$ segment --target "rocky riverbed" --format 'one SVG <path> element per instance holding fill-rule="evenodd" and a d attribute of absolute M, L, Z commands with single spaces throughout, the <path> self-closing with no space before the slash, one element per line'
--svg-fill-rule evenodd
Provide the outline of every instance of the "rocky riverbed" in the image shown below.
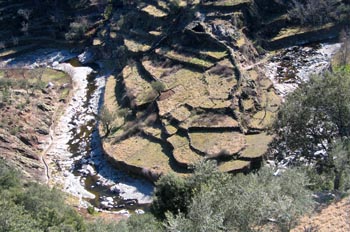
<path fill-rule="evenodd" d="M 89 67 L 76 67 L 67 62 L 78 55 L 66 51 L 57 51 L 53 50 L 47 51 L 44 50 L 14 59 L 1 62 L 3 67 L 19 67 L 34 68 L 43 66 L 47 66 L 57 70 L 63 71 L 71 76 L 73 85 L 72 95 L 68 102 L 64 112 L 57 112 L 57 121 L 53 123 L 50 133 L 50 141 L 47 146 L 45 159 L 49 167 L 49 184 L 56 186 L 61 186 L 64 191 L 73 195 L 79 199 L 79 206 L 86 207 L 91 204 L 100 209 L 124 209 L 121 213 L 128 215 L 129 213 L 125 208 L 136 210 L 136 214 L 144 212 L 138 208 L 138 205 L 147 204 L 151 202 L 151 197 L 153 189 L 153 185 L 145 180 L 130 177 L 126 174 L 117 170 L 113 167 L 105 160 L 97 128 L 98 124 L 97 115 L 101 104 L 103 100 L 101 97 L 104 91 L 106 75 L 99 75 L 96 71 Z M 84 53 L 78 57 L 81 61 L 86 60 L 87 53 Z"/>
<path fill-rule="evenodd" d="M 341 47 L 341 43 L 323 43 L 319 44 L 315 44 L 302 46 L 295 46 L 284 49 L 281 50 L 271 57 L 265 66 L 266 75 L 271 79 L 277 92 L 283 97 L 294 90 L 301 83 L 308 80 L 310 75 L 321 73 L 326 70 L 329 66 L 332 58 Z"/>

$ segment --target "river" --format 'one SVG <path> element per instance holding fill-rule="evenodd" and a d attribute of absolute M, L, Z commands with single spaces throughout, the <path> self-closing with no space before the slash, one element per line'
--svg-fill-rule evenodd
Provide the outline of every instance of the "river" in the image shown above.
<path fill-rule="evenodd" d="M 106 210 L 127 215 L 134 212 L 141 213 L 148 207 L 152 199 L 153 185 L 148 181 L 138 177 L 134 177 L 116 169 L 105 159 L 98 130 L 98 113 L 103 101 L 103 97 L 106 80 L 110 73 L 104 68 L 102 63 L 96 62 L 81 65 L 77 59 L 78 55 L 65 50 L 48 49 L 50 50 L 41 50 L 2 62 L 2 66 L 20 66 L 28 68 L 32 68 L 44 66 L 65 72 L 71 76 L 73 85 L 72 93 L 64 112 L 57 112 L 57 121 L 53 123 L 50 134 L 50 138 L 44 158 L 49 165 L 49 178 L 48 183 L 52 186 L 59 186 L 66 192 L 76 197 L 81 207 L 93 206 L 98 210 Z"/>

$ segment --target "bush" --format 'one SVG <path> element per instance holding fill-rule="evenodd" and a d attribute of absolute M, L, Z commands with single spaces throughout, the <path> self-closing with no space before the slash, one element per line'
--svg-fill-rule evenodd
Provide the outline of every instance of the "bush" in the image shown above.
<path fill-rule="evenodd" d="M 110 19 L 112 15 L 113 11 L 113 6 L 112 4 L 108 4 L 106 7 L 103 15 L 106 20 Z"/>
<path fill-rule="evenodd" d="M 170 231 L 186 231 L 190 232 L 203 231 L 258 231 L 268 224 L 272 223 L 283 231 L 287 231 L 293 227 L 299 217 L 312 208 L 313 204 L 311 193 L 306 187 L 308 183 L 307 178 L 304 173 L 299 170 L 288 170 L 275 177 L 272 170 L 265 168 L 254 174 L 245 175 L 241 174 L 235 176 L 219 173 L 213 168 L 211 173 L 209 165 L 197 175 L 200 184 L 194 190 L 193 196 L 190 200 L 186 211 L 176 214 L 170 212 L 166 213 L 167 221 L 166 228 Z"/>
<path fill-rule="evenodd" d="M 144 214 L 142 215 L 136 215 L 132 216 L 128 219 L 127 224 L 129 231 L 148 232 L 158 232 L 163 231 L 161 223 L 158 221 L 156 219 L 152 214 Z"/>
<path fill-rule="evenodd" d="M 62 193 L 54 189 L 49 189 L 45 186 L 35 183 L 30 183 L 24 192 L 20 193 L 18 197 L 17 203 L 23 206 L 26 211 L 30 213 L 33 218 L 39 223 L 39 227 L 43 230 L 51 229 L 54 230 L 61 231 L 65 228 L 70 228 L 75 231 L 83 231 L 84 225 L 82 218 L 71 208 L 64 203 L 64 199 Z"/>
<path fill-rule="evenodd" d="M 131 216 L 128 220 L 123 220 L 118 223 L 112 222 L 109 223 L 105 221 L 101 220 L 96 220 L 95 222 L 89 223 L 87 227 L 89 232 L 107 232 L 111 231 L 116 232 L 131 232 L 135 231 L 140 232 L 158 232 L 163 231 L 161 223 L 154 218 L 151 214 L 146 214 L 142 215 L 135 215 Z"/>
<path fill-rule="evenodd" d="M 16 188 L 20 186 L 19 175 L 19 173 L 15 170 L 7 165 L 5 163 L 1 158 L 0 161 L 0 192 L 4 190 L 7 190 L 12 188 Z"/>
<path fill-rule="evenodd" d="M 291 8 L 288 12 L 289 17 L 293 20 L 297 21 L 303 25 L 321 25 L 335 20 L 339 14 L 339 11 L 337 7 L 338 0 L 308 0 L 304 1 L 298 0 L 292 0 Z"/>
<path fill-rule="evenodd" d="M 158 92 L 160 92 L 164 91 L 166 87 L 165 84 L 164 84 L 160 81 L 155 81 L 151 82 L 151 84 L 152 88 Z"/>
<path fill-rule="evenodd" d="M 88 206 L 87 210 L 89 214 L 93 215 L 94 214 L 96 213 L 95 208 L 92 206 Z"/>
<path fill-rule="evenodd" d="M 80 40 L 84 38 L 84 36 L 90 25 L 87 19 L 83 17 L 80 17 L 75 21 L 71 23 L 70 24 L 70 28 L 69 30 L 65 35 L 66 40 Z"/>
<path fill-rule="evenodd" d="M 12 168 L 7 165 L 2 161 L 0 161 L 0 205 L 1 209 L 0 216 L 0 231 L 82 231 L 86 230 L 82 219 L 73 209 L 66 205 L 62 196 L 62 193 L 54 189 L 49 189 L 45 186 L 35 183 L 21 183 L 18 173 Z"/>
<path fill-rule="evenodd" d="M 106 232 L 110 231 L 117 232 L 127 232 L 129 231 L 127 227 L 127 225 L 125 221 L 122 221 L 118 223 L 108 222 L 101 220 L 96 220 L 95 222 L 89 223 L 87 225 L 88 231 L 91 232 Z"/>
<path fill-rule="evenodd" d="M 190 194 L 191 192 L 190 187 L 186 181 L 182 178 L 172 173 L 159 178 L 161 179 L 156 183 L 156 188 L 154 194 L 154 199 L 153 203 L 151 207 L 151 212 L 159 218 L 164 219 L 165 217 L 165 213 L 168 211 L 174 214 L 178 214 L 180 212 L 187 213 L 187 207 L 190 201 Z"/>
<path fill-rule="evenodd" d="M 22 206 L 18 205 L 16 205 L 13 201 L 9 201 L 2 196 L 1 195 L 0 206 L 1 210 L 0 211 L 0 231 L 23 232 L 21 231 L 35 232 L 39 231 L 37 224 L 37 222 L 24 210 Z"/>

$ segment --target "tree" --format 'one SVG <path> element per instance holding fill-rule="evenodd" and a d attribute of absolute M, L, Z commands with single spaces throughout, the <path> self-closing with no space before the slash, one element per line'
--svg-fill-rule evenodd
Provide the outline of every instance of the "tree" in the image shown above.
<path fill-rule="evenodd" d="M 165 84 L 160 81 L 155 81 L 151 82 L 151 84 L 152 88 L 158 92 L 159 93 L 165 90 L 166 88 Z"/>
<path fill-rule="evenodd" d="M 45 230 L 52 231 L 84 231 L 84 224 L 82 219 L 74 210 L 64 203 L 64 198 L 62 193 L 55 189 L 49 189 L 45 186 L 35 183 L 29 183 L 28 187 L 18 196 L 17 203 L 23 206 L 24 208 L 32 217 L 39 224 L 38 227 L 45 231 Z"/>
<path fill-rule="evenodd" d="M 333 171 L 334 173 L 334 177 L 333 186 L 334 190 L 346 190 L 350 189 L 350 143 L 349 139 L 346 139 L 342 140 L 336 141 L 330 153 L 331 158 L 332 162 L 331 161 Z"/>
<path fill-rule="evenodd" d="M 177 214 L 181 212 L 187 212 L 187 206 L 189 203 L 190 198 L 189 194 L 191 193 L 190 188 L 187 183 L 184 179 L 172 173 L 164 176 L 159 179 L 156 184 L 156 189 L 154 193 L 154 200 L 151 209 L 152 213 L 159 218 L 164 219 L 165 217 L 165 213 L 168 211 L 174 214 Z"/>
<path fill-rule="evenodd" d="M 311 77 L 310 81 L 302 84 L 296 91 L 288 96 L 285 103 L 281 108 L 273 127 L 277 135 L 276 139 L 272 146 L 276 152 L 276 158 L 291 157 L 295 164 L 302 164 L 306 162 L 313 164 L 314 170 L 310 170 L 316 188 L 332 190 L 345 190 L 349 188 L 349 183 L 343 183 L 348 176 L 350 158 L 349 157 L 350 149 L 349 145 L 350 133 L 350 69 L 347 65 L 339 68 L 334 68 L 334 72 L 328 72 L 323 75 Z"/>
<path fill-rule="evenodd" d="M 236 176 L 221 173 L 220 175 L 215 174 L 207 179 L 199 186 L 194 191 L 193 196 L 185 211 L 176 215 L 170 212 L 166 214 L 167 219 L 166 224 L 167 231 L 186 231 L 190 232 L 203 231 L 259 231 L 267 225 L 271 224 L 283 231 L 289 231 L 295 224 L 297 219 L 307 211 L 312 208 L 313 204 L 311 193 L 306 187 L 308 183 L 307 178 L 303 172 L 294 169 L 285 171 L 279 175 L 273 175 L 273 170 L 265 168 L 256 173 L 246 175 L 240 174 Z M 214 168 L 212 173 L 219 173 Z"/>
<path fill-rule="evenodd" d="M 5 164 L 5 163 L 1 158 L 0 161 L 0 192 L 4 190 L 12 188 L 16 188 L 20 186 L 19 175 L 17 171 Z"/>
<path fill-rule="evenodd" d="M 273 126 L 274 132 L 278 135 L 273 147 L 277 152 L 278 157 L 293 156 L 295 161 L 300 161 L 305 158 L 310 162 L 326 160 L 330 149 L 330 145 L 336 138 L 350 137 L 350 71 L 349 67 L 336 68 L 333 72 L 328 72 L 323 75 L 315 76 L 311 77 L 309 81 L 300 85 L 296 91 L 287 96 L 286 101 L 280 109 L 278 117 Z"/>
<path fill-rule="evenodd" d="M 30 15 L 32 14 L 32 10 L 28 9 L 19 9 L 17 13 L 20 16 L 25 20 L 21 22 L 22 27 L 21 30 L 25 35 L 28 35 L 29 23 Z"/>
<path fill-rule="evenodd" d="M 142 232 L 158 232 L 163 231 L 162 226 L 160 222 L 156 220 L 152 214 L 146 213 L 147 214 L 139 215 L 135 215 L 131 216 L 128 220 L 123 220 L 118 223 L 113 222 L 109 222 L 101 220 L 97 220 L 91 223 L 88 223 L 88 231 L 91 232 L 127 232 L 135 232 L 133 231 Z"/>
<path fill-rule="evenodd" d="M 128 232 L 128 230 L 126 222 L 124 220 L 118 223 L 111 222 L 107 222 L 102 220 L 96 220 L 96 221 L 88 223 L 88 227 L 90 232 L 105 232 L 109 231 L 118 232 Z"/>
<path fill-rule="evenodd" d="M 86 32 L 90 26 L 90 24 L 87 18 L 85 17 L 79 17 L 73 22 L 71 22 L 69 26 L 70 28 L 69 30 L 65 35 L 66 40 L 79 40 L 83 39 Z"/>
<path fill-rule="evenodd" d="M 345 66 L 348 64 L 349 64 L 350 54 L 350 41 L 348 33 L 348 29 L 343 29 L 340 34 L 340 40 L 343 44 L 341 50 L 340 48 L 339 56 L 340 54 L 339 61 L 340 65 Z"/>
<path fill-rule="evenodd" d="M 32 232 L 39 231 L 39 228 L 37 227 L 37 223 L 21 206 L 17 205 L 13 202 L 6 199 L 1 194 L 0 206 L 1 210 L 0 211 L 0 231 L 3 232 L 9 231 L 14 232 L 18 232 L 25 231 Z"/>
<path fill-rule="evenodd" d="M 111 132 L 111 126 L 116 117 L 115 113 L 112 113 L 109 109 L 104 106 L 103 106 L 100 111 L 100 122 L 102 123 L 105 134 L 104 137 L 107 137 Z"/>
<path fill-rule="evenodd" d="M 329 22 L 335 20 L 337 14 L 337 2 L 339 1 L 333 0 L 291 0 L 291 8 L 288 12 L 289 17 L 293 20 L 297 21 L 303 25 L 321 25 Z"/>
<path fill-rule="evenodd" d="M 49 189 L 45 186 L 35 183 L 23 183 L 19 178 L 19 174 L 11 167 L 4 162 L 0 161 L 0 217 L 0 231 L 53 231 L 84 231 L 85 229 L 82 219 L 77 213 L 76 211 L 64 203 L 64 199 L 61 193 L 54 189 Z"/>
<path fill-rule="evenodd" d="M 152 214 L 146 213 L 147 214 L 139 215 L 135 215 L 130 217 L 127 222 L 128 231 L 149 232 L 158 232 L 163 231 L 161 223 L 158 221 L 156 219 Z"/>

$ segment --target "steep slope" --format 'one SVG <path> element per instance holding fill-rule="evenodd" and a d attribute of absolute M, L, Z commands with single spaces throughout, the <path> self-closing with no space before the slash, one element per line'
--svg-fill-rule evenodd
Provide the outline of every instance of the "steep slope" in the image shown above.
<path fill-rule="evenodd" d="M 345 198 L 338 202 L 333 203 L 330 205 L 322 209 L 318 212 L 309 217 L 302 218 L 298 226 L 291 231 L 295 232 L 300 231 L 305 231 L 305 229 L 309 229 L 309 231 L 317 231 L 321 232 L 334 231 L 334 232 L 349 231 L 350 229 L 350 203 L 349 198 Z"/>
<path fill-rule="evenodd" d="M 0 23 L 1 27 L 0 40 L 0 57 L 5 58 L 13 57 L 39 48 L 48 47 L 54 48 L 59 46 L 69 48 L 79 48 L 85 41 L 89 41 L 91 35 L 101 22 L 103 18 L 99 6 L 92 4 L 88 0 L 70 1 L 68 0 L 54 1 L 18 0 L 8 0 L 6 1 L 0 1 Z"/>
<path fill-rule="evenodd" d="M 42 181 L 46 181 L 45 162 L 42 153 L 48 145 L 50 140 L 50 127 L 54 122 L 56 116 L 55 112 L 59 107 L 63 107 L 65 100 L 68 96 L 70 85 L 70 79 L 63 73 L 48 69 L 35 69 L 31 70 L 25 69 L 6 69 L 0 71 L 0 100 L 0 110 L 1 114 L 0 119 L 0 158 L 5 160 L 15 165 L 18 169 L 23 171 L 24 176 L 33 180 Z"/>

